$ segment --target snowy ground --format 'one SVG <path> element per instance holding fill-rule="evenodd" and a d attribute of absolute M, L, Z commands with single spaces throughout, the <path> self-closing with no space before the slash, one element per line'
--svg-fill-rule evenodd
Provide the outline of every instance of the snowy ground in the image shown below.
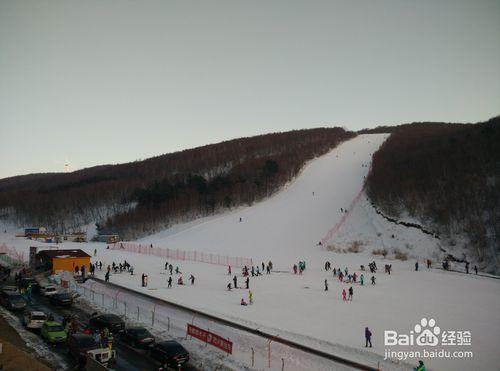
<path fill-rule="evenodd" d="M 254 258 L 254 262 L 273 260 L 275 273 L 251 279 L 250 287 L 254 295 L 254 305 L 245 307 L 239 305 L 240 298 L 248 299 L 247 290 L 241 289 L 228 292 L 225 287 L 230 280 L 225 267 L 192 262 L 171 262 L 180 267 L 185 282 L 191 273 L 196 277 L 196 285 L 166 289 L 165 262 L 158 258 L 105 249 L 103 244 L 79 244 L 65 243 L 63 247 L 79 247 L 91 252 L 98 248 L 96 260 L 102 260 L 105 265 L 125 259 L 133 265 L 137 275 L 112 275 L 111 282 L 248 324 L 290 339 L 371 364 L 384 357 L 384 330 L 396 330 L 400 333 L 408 333 L 423 317 L 434 318 L 442 330 L 471 331 L 473 345 L 466 347 L 446 347 L 452 350 L 473 350 L 474 359 L 440 359 L 422 358 L 430 370 L 498 370 L 497 354 L 500 337 L 500 280 L 424 268 L 423 258 L 437 259 L 439 241 L 415 229 L 393 225 L 374 212 L 363 193 L 328 243 L 343 250 L 354 241 L 362 241 L 364 250 L 358 254 L 333 252 L 316 244 L 343 219 L 339 208 L 347 208 L 359 193 L 370 164 L 371 156 L 385 139 L 386 135 L 362 135 L 343 144 L 329 153 L 309 163 L 297 179 L 274 197 L 251 207 L 177 226 L 139 241 L 144 244 Z M 375 286 L 342 283 L 323 270 L 326 259 L 337 267 L 361 274 L 359 267 L 375 259 L 379 268 Z M 370 251 L 385 247 L 391 252 L 395 247 L 408 254 L 409 261 L 391 260 L 392 253 L 385 259 L 373 256 Z M 26 250 L 31 241 L 13 238 L 14 230 L 10 228 L 0 239 L 0 243 Z M 300 260 L 307 261 L 307 269 L 302 276 L 293 275 L 291 267 Z M 369 326 L 374 335 L 372 350 L 364 347 L 364 327 Z M 341 290 L 354 287 L 354 301 L 342 302 Z M 149 289 L 140 287 L 140 276 L 143 272 L 149 274 Z M 390 276 L 383 273 L 383 264 L 393 264 L 393 272 Z M 421 271 L 414 272 L 416 257 L 421 260 Z M 383 363 L 383 369 L 400 368 L 390 363 Z M 412 346 L 398 349 L 417 351 L 422 347 Z M 325 292 L 323 286 L 325 278 L 329 284 L 329 291 Z M 365 272 L 365 280 L 368 284 L 370 274 Z M 416 365 L 416 358 L 407 361 Z"/>

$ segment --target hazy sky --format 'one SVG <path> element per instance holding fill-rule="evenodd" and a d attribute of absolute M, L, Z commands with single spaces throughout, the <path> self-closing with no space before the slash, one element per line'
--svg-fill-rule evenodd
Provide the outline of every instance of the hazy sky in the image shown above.
<path fill-rule="evenodd" d="M 99 164 L 124 162 L 237 137 L 301 128 L 336 125 L 355 130 L 365 127 L 425 120 L 463 122 L 481 121 L 500 114 L 500 1 L 473 0 L 323 1 L 300 0 L 264 1 L 148 1 L 88 0 L 82 1 L 0 0 L 0 177 L 33 172 L 62 171 L 66 157 L 75 169 Z"/>

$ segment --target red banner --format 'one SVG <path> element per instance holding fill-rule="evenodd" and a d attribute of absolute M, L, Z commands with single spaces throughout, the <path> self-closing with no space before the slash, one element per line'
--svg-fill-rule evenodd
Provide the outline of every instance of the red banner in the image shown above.
<path fill-rule="evenodd" d="M 187 334 L 209 344 L 218 348 L 232 355 L 232 342 L 213 333 L 190 324 L 187 324 Z"/>

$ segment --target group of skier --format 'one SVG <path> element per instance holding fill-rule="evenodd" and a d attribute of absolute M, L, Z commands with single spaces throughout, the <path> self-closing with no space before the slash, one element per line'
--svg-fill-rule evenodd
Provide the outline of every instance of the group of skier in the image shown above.
<path fill-rule="evenodd" d="M 348 267 L 345 267 L 343 271 L 341 268 L 332 268 L 331 262 L 326 261 L 323 268 L 327 271 L 332 270 L 333 277 L 337 279 L 342 283 L 346 283 L 350 284 L 354 283 L 358 283 L 362 286 L 364 286 L 365 280 L 364 274 L 362 273 L 359 275 L 355 272 L 351 274 L 349 271 Z M 353 296 L 354 290 L 351 285 L 348 290 L 343 289 L 341 293 L 343 301 L 353 301 Z M 375 261 L 369 263 L 370 271 L 373 273 L 375 273 L 377 269 Z M 392 270 L 392 265 L 385 265 L 385 272 L 390 275 Z M 324 281 L 324 292 L 329 290 L 328 280 L 326 278 Z M 375 275 L 372 275 L 370 280 L 372 285 L 376 285 L 376 279 Z M 364 271 L 364 265 L 359 266 L 363 272 Z M 296 273 L 295 270 L 295 265 L 294 268 L 294 273 Z"/>
<path fill-rule="evenodd" d="M 244 279 L 245 289 L 249 290 L 248 293 L 248 302 L 242 297 L 240 301 L 240 305 L 245 306 L 253 303 L 253 292 L 249 289 L 250 281 L 250 275 L 254 277 L 262 275 L 259 265 L 253 266 L 249 268 L 245 265 L 242 269 L 242 275 Z M 238 278 L 235 274 L 232 279 L 232 284 L 230 281 L 226 286 L 228 291 L 230 291 L 234 288 L 235 289 L 244 288 L 238 286 Z M 270 260 L 266 265 L 264 262 L 261 263 L 262 271 L 266 270 L 266 274 L 270 274 L 273 266 L 273 264 Z M 227 274 L 230 275 L 232 274 L 232 269 L 231 265 L 228 265 Z"/>
<path fill-rule="evenodd" d="M 298 264 L 294 264 L 293 267 L 294 274 L 297 274 L 302 275 L 306 268 L 306 262 L 304 261 L 299 261 Z"/>

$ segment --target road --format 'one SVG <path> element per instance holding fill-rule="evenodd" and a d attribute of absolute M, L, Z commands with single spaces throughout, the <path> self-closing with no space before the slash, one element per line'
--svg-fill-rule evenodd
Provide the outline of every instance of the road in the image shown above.
<path fill-rule="evenodd" d="M 117 358 L 116 370 L 130 371 L 143 370 L 158 370 L 159 364 L 156 363 L 145 354 L 139 352 L 116 340 L 114 346 Z M 91 314 L 75 305 L 71 307 L 61 307 L 50 304 L 48 298 L 35 294 L 32 299 L 32 303 L 28 304 L 27 310 L 37 310 L 42 311 L 47 314 L 52 314 L 55 321 L 62 322 L 63 318 L 68 315 L 77 315 L 83 324 L 87 323 Z M 75 360 L 69 354 L 65 344 L 60 344 L 51 347 L 52 351 L 64 359 L 73 370 L 77 367 Z M 24 312 L 11 312 L 22 322 Z M 197 369 L 190 365 L 186 365 L 182 370 L 190 370 L 195 371 Z M 14 284 L 12 281 L 3 283 L 2 286 Z"/>

